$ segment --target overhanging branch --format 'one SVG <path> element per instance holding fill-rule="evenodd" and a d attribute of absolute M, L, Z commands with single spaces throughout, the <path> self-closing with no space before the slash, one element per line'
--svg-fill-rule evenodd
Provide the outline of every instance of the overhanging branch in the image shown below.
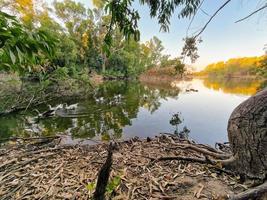
<path fill-rule="evenodd" d="M 207 22 L 199 32 L 198 34 L 194 36 L 194 38 L 198 38 L 204 31 L 208 25 L 212 20 L 219 12 L 221 10 L 232 0 L 227 0 L 224 4 L 220 6 L 217 10 L 210 18 Z"/>
<path fill-rule="evenodd" d="M 262 10 L 266 8 L 267 8 L 267 2 L 265 5 L 254 11 L 252 13 L 245 17 L 236 21 L 235 23 L 237 23 L 245 20 L 257 13 Z"/>

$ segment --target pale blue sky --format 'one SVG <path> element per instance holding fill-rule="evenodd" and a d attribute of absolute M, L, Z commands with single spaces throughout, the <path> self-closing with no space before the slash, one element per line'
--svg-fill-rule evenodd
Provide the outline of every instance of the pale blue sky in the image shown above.
<path fill-rule="evenodd" d="M 226 60 L 233 57 L 254 56 L 262 55 L 264 53 L 263 48 L 267 41 L 267 9 L 257 14 L 245 21 L 238 23 L 233 22 L 241 18 L 242 18 L 261 6 L 266 1 L 260 0 L 232 0 L 213 20 L 202 35 L 203 42 L 199 46 L 199 53 L 200 57 L 194 65 L 199 69 L 212 62 Z M 139 11 L 141 18 L 139 25 L 141 33 L 141 41 L 147 41 L 155 35 L 161 39 L 166 49 L 165 52 L 174 56 L 180 56 L 181 51 L 183 44 L 182 38 L 185 37 L 187 28 L 190 20 L 179 20 L 176 13 L 171 20 L 170 33 L 163 33 L 159 32 L 159 26 L 156 19 L 150 19 L 148 7 L 139 5 L 138 0 L 133 6 Z M 205 12 L 212 15 L 226 0 L 205 0 L 202 7 Z M 204 25 L 204 24 L 210 18 L 201 11 L 199 11 L 189 32 L 193 33 Z M 91 0 L 75 0 L 83 3 L 88 7 L 92 8 L 92 4 Z"/>

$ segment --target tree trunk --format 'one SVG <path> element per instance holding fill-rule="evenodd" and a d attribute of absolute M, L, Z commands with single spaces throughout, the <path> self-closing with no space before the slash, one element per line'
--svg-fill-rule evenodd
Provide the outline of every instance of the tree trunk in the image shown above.
<path fill-rule="evenodd" d="M 228 135 L 231 148 L 233 152 L 233 157 L 230 166 L 232 168 L 239 174 L 244 175 L 250 178 L 255 178 L 265 180 L 267 173 L 267 89 L 266 89 L 258 93 L 239 105 L 233 112 L 230 117 L 228 124 Z"/>

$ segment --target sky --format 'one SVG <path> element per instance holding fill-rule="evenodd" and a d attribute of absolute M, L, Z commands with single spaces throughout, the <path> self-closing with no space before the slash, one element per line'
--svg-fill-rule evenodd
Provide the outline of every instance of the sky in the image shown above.
<path fill-rule="evenodd" d="M 203 41 L 199 46 L 199 58 L 193 65 L 198 71 L 211 63 L 221 61 L 225 61 L 230 58 L 252 56 L 259 56 L 264 54 L 264 44 L 267 44 L 267 9 L 240 23 L 235 23 L 235 21 L 246 16 L 264 4 L 265 0 L 232 0 L 211 22 L 201 36 Z M 141 18 L 139 22 L 139 27 L 141 34 L 141 41 L 143 42 L 148 40 L 154 36 L 156 36 L 162 41 L 165 48 L 165 53 L 175 57 L 180 56 L 183 45 L 183 39 L 186 35 L 186 31 L 188 27 L 190 20 L 186 19 L 178 19 L 178 10 L 172 17 L 171 22 L 170 31 L 166 33 L 160 32 L 160 27 L 158 24 L 156 19 L 150 19 L 149 10 L 147 6 L 140 6 L 139 1 L 135 1 L 133 7 L 138 10 Z M 199 11 L 197 14 L 189 30 L 189 35 L 192 34 L 204 26 L 204 25 L 210 17 L 203 13 L 211 15 L 226 1 L 224 0 L 205 0 L 201 8 L 205 12 Z M 84 4 L 88 7 L 93 9 L 92 0 L 74 0 Z"/>

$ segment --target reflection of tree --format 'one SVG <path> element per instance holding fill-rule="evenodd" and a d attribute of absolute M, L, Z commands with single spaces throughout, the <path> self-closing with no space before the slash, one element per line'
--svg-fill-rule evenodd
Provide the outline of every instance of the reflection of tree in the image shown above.
<path fill-rule="evenodd" d="M 221 90 L 226 93 L 235 94 L 251 95 L 256 93 L 261 84 L 262 80 L 250 79 L 228 78 L 205 78 L 207 79 L 203 79 L 203 84 L 208 88 L 216 90 Z"/>
<path fill-rule="evenodd" d="M 172 117 L 169 122 L 172 126 L 175 126 L 175 129 L 174 134 L 179 136 L 182 139 L 188 139 L 189 137 L 190 130 L 185 126 L 184 125 L 183 130 L 179 131 L 179 126 L 183 121 L 183 119 L 181 117 L 181 113 L 175 113 L 177 114 L 173 114 Z"/>
<path fill-rule="evenodd" d="M 151 101 L 151 95 L 144 87 L 137 83 L 117 82 L 106 82 L 97 89 L 96 89 L 94 94 L 91 97 L 89 101 L 86 101 L 85 110 L 92 110 L 89 118 L 84 118 L 78 119 L 78 127 L 72 132 L 73 136 L 78 137 L 92 137 L 98 135 L 111 135 L 116 138 L 122 137 L 123 128 L 127 125 L 131 125 L 131 119 L 136 118 L 137 116 L 139 106 L 143 104 L 145 96 L 148 96 L 147 101 Z M 95 107 L 92 108 L 93 104 Z"/>
<path fill-rule="evenodd" d="M 141 106 L 143 106 L 146 108 L 152 113 L 157 110 L 160 106 L 161 105 L 160 100 L 161 99 L 165 99 L 168 97 L 177 98 L 179 94 L 180 90 L 179 88 L 172 88 L 169 83 L 167 84 L 158 84 L 154 83 L 152 84 L 147 84 L 144 88 L 144 93 L 143 98 L 141 101 Z"/>
<path fill-rule="evenodd" d="M 160 100 L 167 97 L 177 97 L 179 93 L 179 89 L 175 89 L 173 90 L 168 87 L 145 86 L 137 82 L 113 81 L 115 82 L 106 82 L 95 89 L 92 93 L 88 94 L 88 98 L 79 102 L 77 110 L 70 114 L 69 112 L 63 113 L 62 117 L 54 117 L 40 120 L 38 125 L 42 128 L 43 134 L 67 133 L 76 138 L 91 138 L 97 136 L 101 136 L 103 140 L 111 137 L 116 138 L 121 138 L 124 126 L 131 125 L 131 120 L 137 117 L 139 107 L 143 107 L 147 109 L 152 113 L 158 109 L 161 105 Z M 24 120 L 21 121 L 21 126 L 24 126 Z M 71 114 L 75 114 L 77 117 L 75 117 Z M 59 103 L 64 103 L 63 101 Z"/>
<path fill-rule="evenodd" d="M 18 126 L 16 119 L 12 117 L 3 117 L 1 118 L 0 119 L 0 137 L 1 139 L 6 138 L 8 138 L 12 136 L 12 135 L 16 135 L 17 131 L 16 133 L 16 127 L 18 127 L 17 124 Z"/>

